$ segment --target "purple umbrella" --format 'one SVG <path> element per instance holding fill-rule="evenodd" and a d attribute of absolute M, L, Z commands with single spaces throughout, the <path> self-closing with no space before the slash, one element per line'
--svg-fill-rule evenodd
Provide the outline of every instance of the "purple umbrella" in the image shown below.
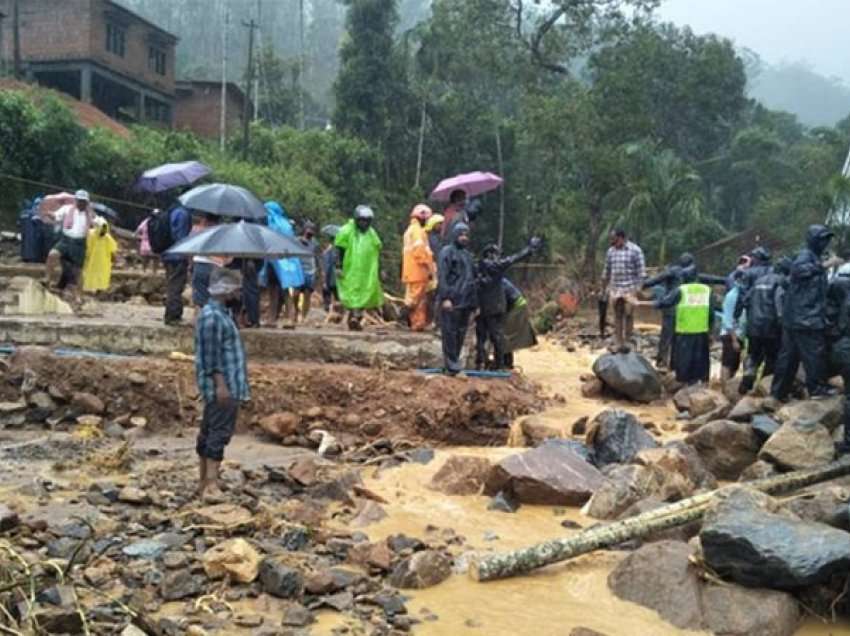
<path fill-rule="evenodd" d="M 162 192 L 183 185 L 189 185 L 211 173 L 211 169 L 198 161 L 188 161 L 186 162 L 165 164 L 155 168 L 145 171 L 135 184 L 135 190 L 156 193 Z"/>
<path fill-rule="evenodd" d="M 440 182 L 430 195 L 430 198 L 437 201 L 448 202 L 452 192 L 456 190 L 461 190 L 465 192 L 468 197 L 473 197 L 499 188 L 503 183 L 503 179 L 499 176 L 493 173 L 487 172 L 473 172 L 471 173 L 458 175 Z"/>

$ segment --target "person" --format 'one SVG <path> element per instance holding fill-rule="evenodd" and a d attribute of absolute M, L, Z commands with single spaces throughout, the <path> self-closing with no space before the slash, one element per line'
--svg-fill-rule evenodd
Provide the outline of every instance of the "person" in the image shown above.
<path fill-rule="evenodd" d="M 89 193 L 84 190 L 78 190 L 75 194 L 75 202 L 61 207 L 55 214 L 54 219 L 57 225 L 61 227 L 61 235 L 58 243 L 48 254 L 46 270 L 46 279 L 49 284 L 54 280 L 57 263 L 61 265 L 61 275 L 58 282 L 59 289 L 71 288 L 78 292 L 80 272 L 85 260 L 86 244 L 88 233 L 93 224 L 94 214 L 91 206 Z"/>
<path fill-rule="evenodd" d="M 692 267 L 697 273 L 697 282 L 712 286 L 727 286 L 728 281 L 726 277 L 705 274 L 700 271 L 694 255 L 688 252 L 684 252 L 680 256 L 676 265 L 682 271 Z"/>
<path fill-rule="evenodd" d="M 741 353 L 744 343 L 745 332 L 744 327 L 746 314 L 740 314 L 736 316 L 736 310 L 743 287 L 744 272 L 739 270 L 734 277 L 733 287 L 725 294 L 722 306 L 720 335 L 722 348 L 721 353 L 721 380 L 724 384 L 735 376 L 740 368 L 741 360 Z"/>
<path fill-rule="evenodd" d="M 195 321 L 209 300 L 208 290 L 211 276 L 214 269 L 228 265 L 229 259 L 213 256 L 197 255 L 192 258 L 192 272 L 191 276 L 192 300 L 195 310 Z M 192 228 L 191 234 L 196 234 L 219 224 L 221 218 L 212 214 L 203 214 Z"/>
<path fill-rule="evenodd" d="M 624 354 L 630 350 L 629 344 L 633 335 L 633 308 L 639 291 L 646 276 L 644 254 L 640 247 L 627 239 L 626 232 L 622 229 L 616 229 L 610 233 L 610 246 L 607 253 L 603 276 L 603 282 L 615 311 L 615 337 L 613 350 Z"/>
<path fill-rule="evenodd" d="M 749 261 L 749 266 L 744 269 L 740 282 L 742 292 L 739 298 L 739 303 L 743 301 L 749 291 L 755 284 L 757 280 L 766 275 L 773 273 L 773 267 L 771 261 L 772 256 L 769 250 L 762 246 L 758 246 L 748 255 Z"/>
<path fill-rule="evenodd" d="M 451 235 L 450 230 L 457 217 L 463 213 L 467 200 L 467 195 L 465 191 L 461 189 L 457 189 L 450 192 L 449 204 L 443 211 L 444 222 L 441 231 L 441 237 L 444 242 L 449 241 Z"/>
<path fill-rule="evenodd" d="M 339 300 L 336 275 L 337 261 L 338 254 L 334 244 L 335 237 L 339 230 L 335 227 L 328 231 L 329 240 L 322 254 L 323 283 L 322 288 L 323 306 L 325 310 L 329 315 L 334 309 L 335 303 Z"/>
<path fill-rule="evenodd" d="M 810 398 L 828 397 L 835 391 L 825 383 L 826 343 L 825 339 L 826 317 L 827 270 L 831 263 L 822 263 L 821 259 L 835 234 L 823 225 L 812 225 L 807 229 L 806 246 L 796 256 L 791 265 L 782 314 L 782 342 L 770 394 L 775 401 L 786 401 L 801 362 L 805 370 L 806 386 Z"/>
<path fill-rule="evenodd" d="M 300 259 L 296 257 L 291 257 L 271 260 L 267 259 L 260 273 L 260 283 L 269 290 L 270 302 L 270 324 L 276 326 L 280 318 L 282 307 L 286 307 L 285 326 L 291 326 L 294 322 L 293 312 L 295 308 L 290 291 L 304 286 L 304 274 Z M 272 230 L 283 236 L 295 239 L 295 232 L 291 221 L 282 205 L 275 201 L 266 201 L 265 206 L 267 213 L 267 226 Z"/>
<path fill-rule="evenodd" d="M 437 265 L 440 252 L 442 248 L 441 232 L 444 221 L 443 215 L 439 214 L 433 214 L 427 221 L 425 227 L 432 256 L 432 275 L 429 283 L 427 295 L 428 321 L 429 324 L 439 324 L 438 315 L 438 307 L 436 301 L 436 293 L 438 282 L 438 274 Z"/>
<path fill-rule="evenodd" d="M 753 389 L 759 369 L 763 366 L 762 377 L 773 375 L 781 343 L 782 312 L 786 282 L 790 269 L 790 259 L 785 258 L 779 260 L 770 272 L 758 278 L 744 294 L 743 302 L 739 301 L 737 310 L 745 311 L 747 316 L 746 327 L 748 351 L 741 383 L 739 387 L 739 393 L 744 396 Z"/>
<path fill-rule="evenodd" d="M 534 236 L 524 249 L 508 257 L 502 257 L 500 248 L 495 243 L 484 247 L 481 258 L 476 265 L 476 282 L 478 301 L 478 314 L 475 319 L 476 339 L 476 369 L 483 369 L 487 364 L 486 346 L 489 339 L 493 347 L 493 370 L 500 370 L 503 364 L 506 347 L 504 341 L 504 325 L 507 303 L 502 281 L 507 270 L 516 263 L 526 259 L 539 250 L 542 245 L 542 239 Z"/>
<path fill-rule="evenodd" d="M 380 279 L 380 255 L 383 243 L 372 225 L 374 218 L 374 212 L 369 206 L 360 205 L 355 209 L 354 217 L 341 227 L 335 239 L 335 246 L 339 250 L 341 270 L 337 280 L 340 297 L 344 307 L 348 312 L 348 328 L 357 331 L 362 330 L 362 322 L 365 310 L 378 309 L 383 305 L 384 297 Z"/>
<path fill-rule="evenodd" d="M 241 284 L 238 272 L 222 268 L 217 268 L 210 274 L 209 297 L 199 316 L 195 326 L 195 365 L 197 385 L 204 404 L 202 420 L 196 443 L 196 449 L 200 463 L 200 478 L 198 494 L 208 501 L 214 502 L 222 496 L 218 484 L 220 465 L 224 456 L 224 452 L 234 433 L 240 404 L 250 399 L 245 351 L 239 332 L 226 307 L 227 302 L 239 296 Z"/>
<path fill-rule="evenodd" d="M 94 221 L 94 226 L 89 232 L 87 239 L 85 260 L 82 275 L 84 292 L 90 292 L 104 291 L 109 288 L 113 263 L 118 247 L 117 243 L 110 233 L 108 222 L 104 218 L 97 216 Z"/>
<path fill-rule="evenodd" d="M 662 309 L 662 323 L 655 362 L 658 369 L 672 368 L 672 356 L 675 331 L 675 324 L 676 308 L 673 306 Z M 655 300 L 660 300 L 674 291 L 681 283 L 682 268 L 677 265 L 671 265 L 656 276 L 645 281 L 642 287 L 651 289 Z M 601 328 L 605 327 L 602 321 Z"/>
<path fill-rule="evenodd" d="M 710 333 L 714 318 L 714 306 L 710 286 L 698 282 L 696 268 L 690 267 L 682 271 L 682 284 L 660 300 L 643 302 L 633 301 L 636 305 L 653 306 L 658 309 L 669 307 L 676 307 L 673 368 L 677 382 L 686 385 L 708 382 L 710 370 Z"/>
<path fill-rule="evenodd" d="M 433 213 L 430 207 L 421 204 L 414 206 L 410 214 L 410 224 L 404 234 L 403 245 L 402 282 L 405 286 L 405 313 L 412 331 L 424 331 L 428 324 L 428 289 L 434 274 L 433 257 L 425 228 L 426 222 Z"/>
<path fill-rule="evenodd" d="M 451 242 L 443 247 L 439 255 L 438 270 L 439 279 L 437 291 L 437 298 L 440 309 L 441 333 L 445 372 L 453 377 L 463 370 L 460 357 L 471 315 L 477 307 L 478 298 L 476 284 L 475 264 L 468 248 L 470 240 L 470 230 L 466 224 L 460 223 L 455 225 Z"/>
<path fill-rule="evenodd" d="M 830 375 L 838 374 L 842 376 L 844 391 L 843 411 L 842 415 L 843 425 L 843 438 L 836 446 L 836 451 L 842 455 L 850 453 L 850 269 L 849 265 L 843 265 L 829 283 L 827 294 L 827 311 L 828 325 L 827 334 L 829 345 L 829 363 Z"/>
<path fill-rule="evenodd" d="M 167 283 L 164 321 L 165 325 L 177 325 L 182 322 L 184 309 L 183 294 L 188 280 L 189 266 L 190 260 L 185 256 L 162 253 L 161 260 L 165 269 Z M 170 233 L 170 240 L 173 244 L 189 236 L 192 228 L 191 214 L 188 209 L 179 204 L 167 211 Z M 147 228 L 150 230 L 150 220 Z"/>
<path fill-rule="evenodd" d="M 306 221 L 301 235 L 298 239 L 301 244 L 310 251 L 311 255 L 300 257 L 301 265 L 304 276 L 304 282 L 298 289 L 293 299 L 295 310 L 294 320 L 296 324 L 299 319 L 299 304 L 301 321 L 306 321 L 311 307 L 311 298 L 318 280 L 321 276 L 322 270 L 320 247 L 315 238 L 317 227 L 312 221 Z"/>
<path fill-rule="evenodd" d="M 158 267 L 158 262 L 152 249 L 149 236 L 149 229 L 150 217 L 146 217 L 138 226 L 134 234 L 135 237 L 138 241 L 138 252 L 142 265 L 143 271 L 146 271 L 150 265 L 156 275 Z"/>
<path fill-rule="evenodd" d="M 514 369 L 514 352 L 525 348 L 534 347 L 537 343 L 537 338 L 529 316 L 528 303 L 519 288 L 512 283 L 508 278 L 502 277 L 502 284 L 505 294 L 507 311 L 504 323 L 505 349 L 503 361 L 503 368 Z"/>
<path fill-rule="evenodd" d="M 259 268 L 262 261 L 257 259 L 248 258 L 238 259 L 238 266 L 241 271 L 242 281 L 241 304 L 243 325 L 247 328 L 258 328 L 260 325 L 260 300 L 259 277 Z"/>

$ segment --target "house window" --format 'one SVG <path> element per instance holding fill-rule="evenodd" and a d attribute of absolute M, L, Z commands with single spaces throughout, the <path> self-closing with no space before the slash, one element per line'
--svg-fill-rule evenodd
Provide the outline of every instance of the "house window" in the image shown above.
<path fill-rule="evenodd" d="M 106 30 L 106 50 L 121 57 L 125 57 L 126 49 L 126 29 L 115 24 L 111 23 L 107 23 Z"/>
<path fill-rule="evenodd" d="M 149 121 L 165 123 L 165 124 L 170 123 L 171 117 L 171 110 L 169 105 L 149 98 L 145 100 L 145 119 Z"/>
<path fill-rule="evenodd" d="M 149 47 L 148 64 L 149 70 L 163 76 L 166 75 L 166 53 L 163 51 L 155 47 Z"/>

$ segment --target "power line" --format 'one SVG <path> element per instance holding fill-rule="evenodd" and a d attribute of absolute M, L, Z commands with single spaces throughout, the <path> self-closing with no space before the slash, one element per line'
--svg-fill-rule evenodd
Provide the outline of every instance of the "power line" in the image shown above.
<path fill-rule="evenodd" d="M 12 181 L 34 185 L 59 192 L 72 192 L 73 188 L 65 186 L 61 186 L 40 181 L 16 176 L 3 173 L 0 173 L 0 179 L 4 179 Z M 136 203 L 103 195 L 92 193 L 93 197 L 101 200 L 119 204 L 128 207 L 149 211 L 150 207 Z"/>

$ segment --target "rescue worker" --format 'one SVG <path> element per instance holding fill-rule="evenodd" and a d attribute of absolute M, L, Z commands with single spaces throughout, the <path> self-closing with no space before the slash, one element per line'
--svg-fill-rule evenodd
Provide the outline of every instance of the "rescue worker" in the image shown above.
<path fill-rule="evenodd" d="M 827 269 L 831 263 L 822 263 L 821 259 L 834 234 L 827 228 L 821 225 L 813 225 L 808 228 L 805 248 L 801 250 L 791 264 L 787 290 L 785 295 L 782 315 L 783 323 L 782 344 L 771 389 L 772 398 L 783 402 L 789 394 L 800 363 L 805 367 L 806 386 L 810 399 L 833 395 L 835 391 L 825 383 L 826 370 L 825 366 L 827 353 L 825 340 L 826 318 Z"/>
<path fill-rule="evenodd" d="M 428 306 L 428 320 L 429 324 L 439 324 L 438 315 L 438 308 L 436 304 L 436 293 L 438 281 L 437 263 L 442 246 L 441 236 L 441 232 L 444 221 L 444 217 L 440 214 L 433 214 L 428 220 L 425 225 L 429 245 L 432 255 L 432 276 L 428 288 L 427 300 Z"/>
<path fill-rule="evenodd" d="M 505 295 L 507 310 L 504 323 L 505 349 L 503 368 L 510 369 L 514 368 L 514 352 L 525 348 L 534 347 L 537 343 L 537 338 L 529 317 L 528 302 L 519 289 L 509 279 L 502 277 L 502 285 Z"/>
<path fill-rule="evenodd" d="M 736 309 L 736 315 L 745 310 L 747 315 L 746 328 L 748 347 L 748 354 L 745 362 L 743 377 L 738 392 L 743 396 L 753 389 L 759 369 L 763 364 L 762 377 L 773 375 L 781 344 L 782 324 L 782 312 L 786 282 L 791 260 L 786 258 L 777 262 L 770 272 L 758 278 L 747 291 L 743 291 L 743 296 Z"/>
<path fill-rule="evenodd" d="M 290 326 L 294 324 L 296 309 L 291 291 L 303 287 L 305 278 L 300 259 L 296 257 L 275 259 L 266 259 L 259 276 L 261 286 L 269 288 L 270 317 L 269 322 L 271 326 L 277 326 L 280 318 L 281 311 L 285 306 L 285 326 Z M 275 201 L 266 201 L 265 206 L 267 213 L 267 224 L 268 228 L 283 236 L 294 239 L 296 237 L 293 224 L 282 205 Z"/>
<path fill-rule="evenodd" d="M 721 355 L 721 383 L 725 383 L 736 375 L 740 367 L 741 361 L 741 354 L 746 335 L 743 326 L 745 319 L 745 314 L 735 315 L 736 308 L 742 291 L 744 271 L 736 271 L 733 277 L 733 285 L 725 294 L 722 306 L 721 332 L 720 330 L 722 348 Z"/>
<path fill-rule="evenodd" d="M 384 297 L 380 279 L 380 255 L 382 247 L 382 241 L 373 227 L 374 213 L 370 206 L 360 205 L 355 209 L 354 217 L 341 227 L 335 239 L 335 245 L 339 252 L 341 270 L 337 281 L 340 298 L 343 305 L 348 312 L 348 328 L 357 331 L 362 330 L 362 322 L 365 310 L 378 309 L 383 305 Z"/>
<path fill-rule="evenodd" d="M 428 324 L 428 289 L 434 273 L 434 261 L 425 227 L 427 220 L 434 214 L 428 206 L 420 204 L 414 207 L 410 214 L 410 224 L 403 237 L 403 249 L 402 282 L 405 286 L 405 303 L 406 317 L 412 331 L 424 331 Z"/>
<path fill-rule="evenodd" d="M 844 433 L 843 440 L 836 445 L 837 452 L 841 454 L 850 453 L 850 267 L 845 265 L 838 269 L 837 275 L 830 282 L 827 295 L 828 338 L 830 343 L 829 363 L 830 367 L 830 374 L 840 374 L 842 378 L 844 387 L 843 420 Z"/>
<path fill-rule="evenodd" d="M 662 323 L 655 363 L 659 369 L 672 368 L 672 357 L 675 329 L 675 319 L 676 313 L 675 306 L 662 309 Z M 644 289 L 648 288 L 652 289 L 655 299 L 660 300 L 674 291 L 681 282 L 682 268 L 674 265 L 667 268 L 659 274 L 647 280 L 643 285 Z"/>
<path fill-rule="evenodd" d="M 454 228 L 451 242 L 442 248 L 439 256 L 438 267 L 439 282 L 437 292 L 437 298 L 440 310 L 442 346 L 446 373 L 453 376 L 462 371 L 463 367 L 460 357 L 471 315 L 476 308 L 478 300 L 476 286 L 475 266 L 472 255 L 468 249 L 470 238 L 470 229 L 465 223 L 457 223 Z"/>
<path fill-rule="evenodd" d="M 504 359 L 505 346 L 503 329 L 507 305 L 502 281 L 507 270 L 516 263 L 526 259 L 539 250 L 542 245 L 542 239 L 534 236 L 525 248 L 516 254 L 502 258 L 500 248 L 495 243 L 485 247 L 476 266 L 476 276 L 479 314 L 476 318 L 476 369 L 483 369 L 487 362 L 486 347 L 488 340 L 493 344 L 493 366 L 496 370 L 501 369 Z"/>
<path fill-rule="evenodd" d="M 681 254 L 677 264 L 681 271 L 692 267 L 697 273 L 696 281 L 711 286 L 720 285 L 727 286 L 727 278 L 720 276 L 713 275 L 700 272 L 694 256 L 690 252 L 685 252 Z"/>
<path fill-rule="evenodd" d="M 710 336 L 715 310 L 710 286 L 697 282 L 697 272 L 693 266 L 682 271 L 682 284 L 661 300 L 634 303 L 644 306 L 653 306 L 662 310 L 667 307 L 676 307 L 673 367 L 677 381 L 686 385 L 709 382 L 710 360 L 709 354 Z"/>

